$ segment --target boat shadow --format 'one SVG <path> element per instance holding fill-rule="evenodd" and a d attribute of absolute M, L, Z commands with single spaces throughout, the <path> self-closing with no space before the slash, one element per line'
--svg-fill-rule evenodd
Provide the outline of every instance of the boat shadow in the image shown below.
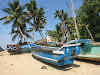
<path fill-rule="evenodd" d="M 67 71 L 73 68 L 76 68 L 81 66 L 77 64 L 72 64 L 61 66 L 59 66 L 52 64 L 42 61 L 41 60 L 36 58 L 34 56 L 33 59 L 35 58 L 35 59 L 44 64 L 54 68 L 58 70 Z"/>
<path fill-rule="evenodd" d="M 100 62 L 93 61 L 87 60 L 84 59 L 84 60 L 79 59 L 75 59 L 80 62 L 84 62 L 96 65 L 100 65 Z"/>

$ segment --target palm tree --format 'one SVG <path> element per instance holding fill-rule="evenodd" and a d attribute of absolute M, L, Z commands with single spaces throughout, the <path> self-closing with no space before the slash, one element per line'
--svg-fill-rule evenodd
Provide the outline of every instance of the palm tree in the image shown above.
<path fill-rule="evenodd" d="M 66 33 L 69 32 L 69 26 L 68 28 L 69 20 L 68 16 L 66 12 L 63 11 L 65 10 L 57 10 L 54 17 L 59 19 L 60 20 L 59 24 L 61 25 L 61 32 L 63 33 L 63 37 L 64 36 L 67 38 L 68 38 L 68 36 L 66 37 Z"/>
<path fill-rule="evenodd" d="M 27 10 L 26 14 L 28 18 L 27 17 L 27 21 L 32 27 L 33 31 L 39 31 L 40 35 L 42 35 L 41 31 L 43 31 L 40 29 L 44 28 L 45 23 L 46 25 L 46 20 L 45 13 L 43 8 L 37 8 L 37 5 L 35 0 L 30 0 L 30 3 L 26 3 L 26 5 L 25 5 L 27 9 Z M 31 22 L 31 20 L 32 20 L 32 21 Z M 34 32 L 33 33 L 34 35 Z"/>
<path fill-rule="evenodd" d="M 72 10 L 74 23 L 77 36 L 78 39 L 80 39 L 80 36 L 78 26 L 76 20 L 75 14 L 74 5 L 72 0 L 70 0 L 72 6 Z"/>
<path fill-rule="evenodd" d="M 63 33 L 61 31 L 61 25 L 56 25 L 56 30 L 49 30 L 48 29 L 47 34 L 53 38 L 54 40 L 58 40 L 60 43 L 62 41 Z"/>
<path fill-rule="evenodd" d="M 61 25 L 56 25 L 56 35 L 57 33 L 56 37 L 60 43 L 62 40 L 63 34 L 61 29 Z"/>
<path fill-rule="evenodd" d="M 20 31 L 18 28 L 14 28 L 12 29 L 10 34 L 12 35 L 12 40 L 14 41 L 19 38 L 19 42 L 21 40 L 22 41 L 26 41 L 25 37 L 24 39 L 23 36 L 24 34 L 27 38 L 31 38 L 31 37 L 28 32 L 29 32 L 31 31 L 27 29 L 25 25 L 22 26 L 24 27 L 20 26 L 21 32 Z M 23 34 L 23 35 L 22 36 L 22 34 Z"/>
<path fill-rule="evenodd" d="M 5 17 L 0 18 L 0 20 L 4 20 L 5 21 L 4 24 L 10 24 L 12 21 L 13 25 L 12 23 L 12 29 L 11 33 L 13 36 L 12 40 L 13 40 L 17 37 L 21 39 L 24 38 L 26 41 L 27 37 L 26 39 L 27 35 L 29 38 L 29 34 L 27 34 L 26 29 L 26 25 L 24 21 L 24 13 L 23 15 L 24 6 L 21 6 L 19 0 L 15 0 L 12 2 L 8 1 L 10 2 L 8 2 L 9 8 L 4 8 L 3 11 L 9 15 L 7 16 L 3 16 Z M 24 29 L 25 29 L 25 30 L 24 31 Z"/>

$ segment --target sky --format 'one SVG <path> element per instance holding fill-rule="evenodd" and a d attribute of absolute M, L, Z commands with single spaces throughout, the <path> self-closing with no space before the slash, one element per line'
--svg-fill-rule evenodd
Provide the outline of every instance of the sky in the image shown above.
<path fill-rule="evenodd" d="M 45 33 L 47 29 L 48 30 L 54 30 L 55 28 L 55 26 L 58 22 L 58 20 L 54 19 L 54 14 L 56 10 L 60 10 L 61 9 L 65 10 L 68 14 L 70 16 L 71 11 L 70 13 L 68 7 L 67 9 L 68 4 L 71 9 L 71 7 L 70 0 L 36 0 L 37 4 L 39 8 L 42 7 L 45 9 L 46 14 L 45 15 L 47 18 L 47 23 L 44 29 L 43 28 L 43 33 Z M 0 22 L 0 46 L 3 46 L 1 47 L 6 48 L 6 46 L 8 43 L 16 43 L 16 41 L 14 42 L 11 40 L 11 35 L 9 33 L 11 29 L 11 24 L 6 25 L 5 26 L 1 20 Z M 8 2 L 9 0 L 0 0 L 0 18 L 4 16 L 7 16 L 7 14 L 2 11 L 3 8 L 7 8 L 8 6 Z M 83 0 L 73 0 L 73 2 L 76 10 L 77 9 L 82 5 Z M 36 32 L 34 37 L 35 39 L 35 41 L 41 39 L 41 37 L 38 32 Z M 29 2 L 29 0 L 20 0 L 21 4 L 22 5 L 23 5 L 27 2 Z M 14 0 L 11 0 L 12 1 Z"/>

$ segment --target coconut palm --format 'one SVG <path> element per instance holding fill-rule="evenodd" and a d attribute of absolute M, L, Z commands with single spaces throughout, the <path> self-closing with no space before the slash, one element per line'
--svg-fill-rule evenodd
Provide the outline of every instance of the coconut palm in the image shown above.
<path fill-rule="evenodd" d="M 60 43 L 62 40 L 63 34 L 61 30 L 61 25 L 56 25 L 56 37 Z"/>
<path fill-rule="evenodd" d="M 11 33 L 10 33 L 12 36 L 12 40 L 15 41 L 16 39 L 19 39 L 19 41 L 21 40 L 21 41 L 26 41 L 26 39 L 25 38 L 24 39 L 22 34 L 23 33 L 27 38 L 31 38 L 31 37 L 28 32 L 30 32 L 30 30 L 27 30 L 26 26 L 24 25 L 23 26 L 20 26 L 21 32 L 20 31 L 18 28 L 14 28 L 11 30 Z M 21 33 L 21 32 L 23 32 Z"/>
<path fill-rule="evenodd" d="M 24 21 L 24 15 L 23 14 L 24 6 L 21 6 L 19 0 L 15 0 L 12 2 L 8 2 L 8 6 L 10 6 L 8 8 L 4 8 L 3 11 L 9 15 L 7 16 L 3 16 L 5 17 L 0 18 L 0 20 L 4 20 L 5 22 L 2 23 L 7 24 L 13 23 L 12 24 L 12 29 L 11 34 L 13 35 L 13 39 L 12 37 L 13 41 L 18 35 L 19 37 L 18 38 L 22 39 L 22 38 L 26 39 L 26 37 L 30 35 L 26 34 L 27 33 L 26 30 L 23 29 L 26 29 L 26 25 Z"/>
<path fill-rule="evenodd" d="M 66 37 L 66 33 L 69 32 L 68 23 L 69 25 L 69 20 L 68 16 L 66 12 L 63 11 L 65 10 L 57 10 L 54 16 L 54 17 L 59 19 L 60 22 L 59 23 L 61 26 L 61 32 L 63 33 L 63 37 L 64 36 L 67 38 L 69 36 Z"/>
<path fill-rule="evenodd" d="M 63 33 L 61 31 L 61 25 L 56 24 L 58 25 L 56 25 L 56 30 L 49 30 L 48 29 L 47 34 L 53 38 L 53 39 L 58 41 L 61 42 L 62 41 Z"/>
<path fill-rule="evenodd" d="M 28 18 L 27 17 L 27 21 L 32 27 L 33 31 L 39 31 L 41 35 L 41 29 L 44 28 L 45 23 L 46 25 L 46 20 L 45 13 L 43 8 L 37 8 L 37 5 L 35 0 L 30 0 L 30 2 L 29 3 L 25 3 L 27 4 L 25 5 L 27 9 L 27 10 L 26 14 Z"/>
<path fill-rule="evenodd" d="M 76 21 L 75 12 L 74 5 L 72 0 L 70 0 L 72 6 L 72 10 L 74 23 L 77 36 L 77 39 L 80 39 L 80 36 L 78 26 Z"/>

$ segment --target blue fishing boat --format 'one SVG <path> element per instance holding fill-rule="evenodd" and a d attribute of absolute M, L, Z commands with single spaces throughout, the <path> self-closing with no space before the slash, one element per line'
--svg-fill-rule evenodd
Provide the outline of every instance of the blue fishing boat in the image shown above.
<path fill-rule="evenodd" d="M 40 48 L 40 45 L 37 45 L 33 43 L 31 43 L 24 45 L 20 46 L 20 49 L 22 53 L 32 52 L 34 50 Z"/>
<path fill-rule="evenodd" d="M 77 56 L 77 59 L 86 60 L 95 61 L 100 62 L 100 43 L 95 42 L 91 42 L 91 40 L 87 39 L 81 39 L 79 40 L 74 40 L 67 42 L 67 44 L 78 43 L 82 43 L 80 54 Z"/>
<path fill-rule="evenodd" d="M 32 52 L 34 49 L 35 47 L 35 49 L 40 47 L 40 45 L 37 45 L 33 43 L 28 43 L 30 44 L 22 44 L 24 45 L 14 44 L 15 45 L 11 44 L 7 45 L 7 49 L 10 54 L 14 54 L 25 53 Z"/>
<path fill-rule="evenodd" d="M 45 51 L 47 50 L 43 51 L 37 51 L 32 53 L 32 56 L 36 58 L 41 60 L 42 61 L 52 64 L 59 66 L 65 66 L 63 65 L 73 64 L 74 58 L 78 55 L 80 54 L 80 43 L 76 44 L 71 44 L 62 46 L 60 49 L 55 50 L 51 50 L 47 51 L 49 50 Z"/>
<path fill-rule="evenodd" d="M 12 54 L 26 53 L 28 53 L 34 51 L 47 51 L 56 50 L 58 48 L 56 47 L 50 47 L 38 45 L 35 44 L 30 42 L 29 44 L 19 45 L 14 45 L 16 44 L 12 45 L 7 45 L 7 49 L 9 53 L 10 52 Z"/>

